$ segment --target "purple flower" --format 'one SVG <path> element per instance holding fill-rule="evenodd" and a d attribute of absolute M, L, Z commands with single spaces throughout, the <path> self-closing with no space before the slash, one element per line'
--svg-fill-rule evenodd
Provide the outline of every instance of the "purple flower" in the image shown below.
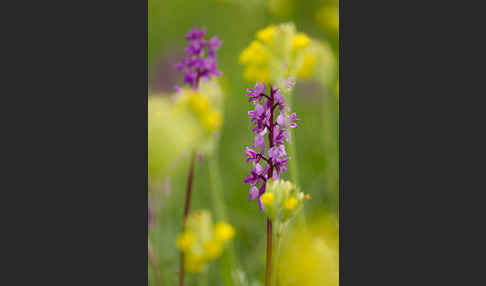
<path fill-rule="evenodd" d="M 174 92 L 177 93 L 183 90 L 182 89 L 180 86 L 175 85 L 173 88 Z"/>
<path fill-rule="evenodd" d="M 289 127 L 294 128 L 298 127 L 298 125 L 292 121 L 298 121 L 301 119 L 296 118 L 296 113 L 292 113 L 289 117 Z"/>
<path fill-rule="evenodd" d="M 271 179 L 276 180 L 280 178 L 281 173 L 286 171 L 289 158 L 285 149 L 284 140 L 288 141 L 288 127 L 294 128 L 298 125 L 293 121 L 299 121 L 295 113 L 288 115 L 283 97 L 280 91 L 276 88 L 269 86 L 270 94 L 266 94 L 267 88 L 264 84 L 257 83 L 253 89 L 248 89 L 247 94 L 249 101 L 254 103 L 254 109 L 249 111 L 248 115 L 253 126 L 252 130 L 255 134 L 253 148 L 245 147 L 245 153 L 247 158 L 246 162 L 252 162 L 254 169 L 250 169 L 250 174 L 242 181 L 251 185 L 250 189 L 249 200 L 253 200 L 257 198 L 261 210 L 263 210 L 263 206 L 259 197 L 266 191 L 266 183 Z M 265 136 L 268 136 L 268 147 L 267 149 Z M 265 164 L 264 168 L 261 164 Z"/>
<path fill-rule="evenodd" d="M 276 90 L 275 95 L 276 103 L 277 101 L 280 110 L 283 111 L 285 106 L 284 103 L 284 99 L 282 95 L 279 90 Z"/>
<path fill-rule="evenodd" d="M 275 162 L 279 161 L 280 159 L 280 157 L 288 155 L 287 154 L 285 148 L 286 147 L 282 144 L 283 145 L 278 145 L 273 147 L 269 149 L 268 154 L 269 158 L 270 158 Z"/>
<path fill-rule="evenodd" d="M 209 41 L 204 40 L 207 31 L 203 28 L 199 30 L 195 27 L 187 33 L 185 38 L 188 42 L 188 46 L 185 50 L 185 56 L 182 58 L 180 63 L 175 65 L 176 70 L 184 71 L 184 83 L 191 85 L 191 87 L 195 89 L 199 87 L 199 82 L 202 78 L 209 79 L 213 76 L 219 76 L 221 73 L 217 67 L 216 51 L 221 47 L 221 42 L 217 36 L 213 36 Z"/>
<path fill-rule="evenodd" d="M 287 90 L 290 91 L 291 91 L 292 88 L 296 83 L 294 79 L 295 78 L 290 77 L 288 78 L 284 81 L 287 86 Z"/>
<path fill-rule="evenodd" d="M 255 186 L 253 186 L 250 188 L 249 201 L 252 200 L 253 200 L 259 196 L 259 189 Z"/>
<path fill-rule="evenodd" d="M 257 83 L 254 88 L 255 89 L 247 89 L 247 96 L 250 96 L 249 101 L 249 102 L 253 101 L 258 102 L 262 97 L 261 95 L 265 93 L 265 90 L 266 88 L 264 84 Z"/>
<path fill-rule="evenodd" d="M 255 163 L 258 163 L 260 160 L 258 154 L 260 153 L 258 153 L 247 147 L 246 146 L 245 152 L 247 157 L 246 162 L 255 161 Z"/>
<path fill-rule="evenodd" d="M 261 132 L 256 134 L 254 140 L 254 146 L 253 146 L 255 149 L 259 147 L 260 147 L 261 153 L 264 153 L 265 151 L 265 141 L 264 136 L 266 132 L 267 131 L 263 131 Z"/>
<path fill-rule="evenodd" d="M 203 38 L 205 36 L 206 30 L 207 29 L 203 28 L 200 30 L 197 29 L 197 27 L 195 27 L 192 29 L 187 33 L 185 38 L 189 41 L 194 40 L 199 40 Z"/>
<path fill-rule="evenodd" d="M 244 183 L 249 183 L 253 185 L 257 184 L 259 182 L 264 178 L 263 173 L 263 168 L 260 164 L 256 163 L 257 164 L 254 164 L 255 169 L 250 170 L 250 175 L 245 178 Z"/>

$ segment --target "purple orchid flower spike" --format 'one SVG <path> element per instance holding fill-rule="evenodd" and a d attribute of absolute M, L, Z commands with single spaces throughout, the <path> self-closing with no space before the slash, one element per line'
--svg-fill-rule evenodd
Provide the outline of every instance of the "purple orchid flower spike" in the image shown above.
<path fill-rule="evenodd" d="M 202 78 L 209 80 L 212 77 L 221 75 L 221 73 L 218 69 L 216 56 L 216 52 L 221 46 L 221 42 L 217 36 L 213 36 L 209 41 L 204 40 L 207 31 L 203 28 L 199 29 L 196 26 L 187 33 L 185 38 L 188 42 L 188 45 L 185 50 L 185 56 L 181 58 L 181 62 L 175 65 L 176 69 L 184 72 L 184 83 L 189 84 L 192 88 L 197 89 Z"/>
<path fill-rule="evenodd" d="M 245 149 L 246 161 L 252 164 L 253 168 L 243 182 L 250 185 L 249 200 L 253 200 L 257 199 L 261 211 L 263 211 L 263 205 L 260 199 L 261 195 L 266 192 L 266 185 L 269 180 L 278 180 L 281 174 L 286 171 L 289 158 L 285 149 L 284 140 L 288 142 L 288 128 L 294 128 L 298 125 L 293 122 L 299 120 L 294 112 L 289 116 L 287 113 L 285 102 L 280 90 L 270 85 L 268 87 L 261 83 L 257 83 L 254 88 L 247 90 L 248 101 L 253 103 L 254 109 L 249 111 L 248 115 L 253 126 L 252 130 L 255 134 L 253 148 L 247 147 Z M 267 136 L 268 146 L 266 144 L 265 136 Z M 292 80 L 289 85 L 296 84 Z M 264 168 L 261 164 L 265 164 Z"/>

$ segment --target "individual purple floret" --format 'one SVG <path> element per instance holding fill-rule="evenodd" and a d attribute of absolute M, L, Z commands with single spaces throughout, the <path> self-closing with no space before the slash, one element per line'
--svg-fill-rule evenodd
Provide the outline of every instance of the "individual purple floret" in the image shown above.
<path fill-rule="evenodd" d="M 271 179 L 276 180 L 280 178 L 281 173 L 286 171 L 287 165 L 289 158 L 285 149 L 284 140 L 288 141 L 288 128 L 294 128 L 298 125 L 293 121 L 299 121 L 295 113 L 288 115 L 287 108 L 285 104 L 283 96 L 278 89 L 269 85 L 269 94 L 266 93 L 267 89 L 264 84 L 257 83 L 253 89 L 248 89 L 247 94 L 249 101 L 254 103 L 254 110 L 249 110 L 248 115 L 253 125 L 252 130 L 255 134 L 253 149 L 249 147 L 245 148 L 246 161 L 252 164 L 253 168 L 243 182 L 251 185 L 249 196 L 249 201 L 258 198 L 260 209 L 263 210 L 263 205 L 260 200 L 260 196 L 265 192 L 267 181 Z M 266 148 L 265 135 L 268 137 L 268 148 Z M 290 79 L 288 85 L 292 85 L 295 83 Z M 278 109 L 278 117 L 276 112 Z"/>
<path fill-rule="evenodd" d="M 213 76 L 218 76 L 222 73 L 217 68 L 216 50 L 218 50 L 221 46 L 221 42 L 216 35 L 211 37 L 209 41 L 204 40 L 207 31 L 203 28 L 199 30 L 195 27 L 187 33 L 185 38 L 188 42 L 188 46 L 185 50 L 185 56 L 183 56 L 180 63 L 175 65 L 176 69 L 184 71 L 184 83 L 188 84 L 194 89 L 198 88 L 200 79 L 202 78 L 209 79 Z"/>

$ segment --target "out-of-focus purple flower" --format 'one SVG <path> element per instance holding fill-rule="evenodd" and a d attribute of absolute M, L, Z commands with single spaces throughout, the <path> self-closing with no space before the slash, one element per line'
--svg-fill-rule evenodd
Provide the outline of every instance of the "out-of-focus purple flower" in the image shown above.
<path fill-rule="evenodd" d="M 259 190 L 256 186 L 252 186 L 250 189 L 249 200 L 253 200 L 259 196 Z"/>
<path fill-rule="evenodd" d="M 264 131 L 256 134 L 254 140 L 254 146 L 253 146 L 256 150 L 256 148 L 260 148 L 260 152 L 263 153 L 265 152 L 265 141 L 264 137 L 265 133 Z"/>
<path fill-rule="evenodd" d="M 253 101 L 257 102 L 261 99 L 263 94 L 265 94 L 265 92 L 266 88 L 264 84 L 258 83 L 257 83 L 253 89 L 247 89 L 247 96 L 250 96 L 249 101 L 249 102 Z"/>
<path fill-rule="evenodd" d="M 186 40 L 190 41 L 195 40 L 199 40 L 203 38 L 205 36 L 206 30 L 205 28 L 198 30 L 197 27 L 195 27 L 189 31 L 185 36 Z"/>
<path fill-rule="evenodd" d="M 292 113 L 289 117 L 289 127 L 294 128 L 298 127 L 298 125 L 292 121 L 298 121 L 301 119 L 296 118 L 296 113 Z"/>
<path fill-rule="evenodd" d="M 249 101 L 254 103 L 254 109 L 249 111 L 248 115 L 253 125 L 252 130 L 255 134 L 253 149 L 245 147 L 246 161 L 251 163 L 253 168 L 243 182 L 251 185 L 250 189 L 249 200 L 257 199 L 261 210 L 263 211 L 263 204 L 261 203 L 260 196 L 265 193 L 268 180 L 276 180 L 280 178 L 280 174 L 286 171 L 287 165 L 289 158 L 285 149 L 284 140 L 288 140 L 288 127 L 294 128 L 298 126 L 293 121 L 299 120 L 294 112 L 288 116 L 283 96 L 277 88 L 269 86 L 269 94 L 266 93 L 267 89 L 264 84 L 257 83 L 253 89 L 248 89 L 247 94 Z M 268 135 L 268 148 L 266 148 L 265 135 Z M 261 165 L 266 163 L 265 168 Z"/>
<path fill-rule="evenodd" d="M 152 225 L 152 213 L 150 208 L 148 208 L 148 223 L 149 229 Z"/>
<path fill-rule="evenodd" d="M 291 91 L 292 87 L 296 84 L 295 79 L 292 77 L 290 77 L 286 79 L 285 82 L 286 87 L 287 85 L 287 90 L 290 91 Z"/>
<path fill-rule="evenodd" d="M 196 26 L 187 33 L 185 38 L 188 42 L 188 45 L 185 50 L 185 56 L 182 58 L 180 63 L 174 66 L 178 70 L 184 71 L 184 83 L 188 84 L 194 89 L 198 88 L 200 79 L 204 78 L 209 79 L 213 76 L 219 76 L 221 73 L 217 67 L 216 51 L 221 47 L 221 42 L 217 36 L 213 36 L 209 41 L 204 40 L 207 31 L 203 28 L 199 30 Z"/>
<path fill-rule="evenodd" d="M 248 158 L 247 157 L 246 162 L 255 161 L 255 163 L 258 163 L 260 159 L 257 155 L 259 154 L 250 148 L 246 146 L 245 153 Z"/>

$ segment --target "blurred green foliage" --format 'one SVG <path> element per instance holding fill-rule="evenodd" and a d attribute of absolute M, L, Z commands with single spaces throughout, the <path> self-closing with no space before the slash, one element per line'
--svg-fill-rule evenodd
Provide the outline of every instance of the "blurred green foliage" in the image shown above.
<path fill-rule="evenodd" d="M 223 73 L 221 81 L 225 95 L 223 110 L 224 121 L 215 155 L 218 161 L 228 220 L 237 230 L 233 241 L 242 271 L 239 275 L 243 281 L 249 281 L 247 285 L 260 285 L 253 280 L 263 280 L 265 268 L 265 216 L 260 212 L 256 201 L 248 202 L 249 185 L 242 183 L 250 168 L 244 160 L 244 148 L 253 142 L 250 124 L 247 113 L 250 107 L 245 95 L 247 87 L 252 87 L 255 83 L 244 81 L 243 68 L 238 62 L 239 55 L 255 36 L 256 31 L 269 25 L 292 21 L 298 29 L 312 37 L 330 43 L 335 57 L 338 53 L 338 32 L 324 27 L 318 21 L 317 13 L 325 5 L 336 5 L 337 1 L 297 0 L 276 1 L 202 0 L 179 1 L 149 0 L 148 27 L 149 90 L 153 93 L 172 93 L 172 85 L 182 83 L 183 74 L 171 68 L 171 64 L 179 60 L 186 45 L 184 37 L 187 31 L 196 25 L 206 27 L 208 36 L 218 35 L 224 44 L 218 52 L 219 68 Z M 338 181 L 338 114 L 337 73 L 336 78 L 329 86 L 316 82 L 298 82 L 293 94 L 292 109 L 301 120 L 294 134 L 296 146 L 301 190 L 313 197 L 305 205 L 306 215 L 320 215 L 324 213 L 337 217 Z M 170 178 L 170 188 L 164 183 L 150 185 L 149 204 L 154 214 L 154 222 L 148 234 L 154 253 L 158 254 L 162 271 L 163 285 L 177 285 L 179 254 L 175 244 L 177 236 L 181 231 L 182 218 L 189 159 L 189 155 L 177 162 Z M 204 209 L 215 210 L 210 195 L 210 177 L 207 157 L 203 157 L 202 164 L 198 161 L 196 165 L 191 210 Z M 222 285 L 220 259 L 209 267 L 209 285 Z M 150 285 L 154 285 L 152 269 L 148 272 Z M 290 179 L 288 172 L 281 178 Z M 188 285 L 193 283 L 190 277 Z"/>

